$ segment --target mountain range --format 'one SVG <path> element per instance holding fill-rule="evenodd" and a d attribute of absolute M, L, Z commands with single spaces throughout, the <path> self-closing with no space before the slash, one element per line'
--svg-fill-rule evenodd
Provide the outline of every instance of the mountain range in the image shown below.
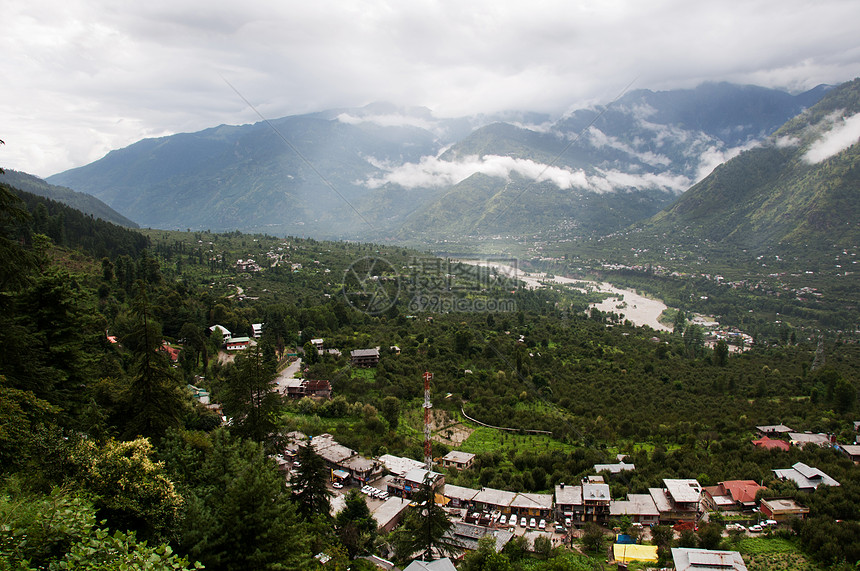
<path fill-rule="evenodd" d="M 668 236 L 684 234 L 712 242 L 757 251 L 763 247 L 775 245 L 824 248 L 856 246 L 860 241 L 860 97 L 860 78 L 832 89 L 813 107 L 790 120 L 759 144 L 715 169 L 713 173 L 679 197 L 673 205 L 642 225 L 643 233 L 636 240 L 655 239 L 664 240 Z"/>
<path fill-rule="evenodd" d="M 425 244 L 448 239 L 503 235 L 569 236 L 608 233 L 655 215 L 726 160 L 757 146 L 788 120 L 815 104 L 829 89 L 826 85 L 798 95 L 757 87 L 717 83 L 686 90 L 630 92 L 610 104 L 576 110 L 557 118 L 541 113 L 517 112 L 450 119 L 435 118 L 428 109 L 376 104 L 357 109 L 338 109 L 239 126 L 224 125 L 201 131 L 139 141 L 90 164 L 48 177 L 48 182 L 91 194 L 140 225 L 160 228 L 258 231 L 339 239 L 386 240 Z"/>

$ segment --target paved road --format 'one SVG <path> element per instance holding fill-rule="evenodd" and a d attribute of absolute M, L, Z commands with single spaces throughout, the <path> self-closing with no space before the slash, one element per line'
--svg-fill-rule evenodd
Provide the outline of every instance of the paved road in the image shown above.
<path fill-rule="evenodd" d="M 286 368 L 281 371 L 276 379 L 277 391 L 282 394 L 286 394 L 286 381 L 290 379 L 296 378 L 296 374 L 300 371 L 302 361 L 300 357 L 297 360 L 289 364 Z"/>

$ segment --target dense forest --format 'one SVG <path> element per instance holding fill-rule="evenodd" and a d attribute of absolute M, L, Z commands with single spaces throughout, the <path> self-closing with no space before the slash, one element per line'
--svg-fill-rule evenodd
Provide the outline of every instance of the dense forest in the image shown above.
<path fill-rule="evenodd" d="M 587 310 L 594 296 L 563 289 L 526 290 L 490 272 L 450 266 L 428 254 L 390 246 L 338 243 L 237 233 L 130 231 L 81 215 L 49 201 L 0 188 L 0 569 L 114 569 L 122 560 L 155 569 L 314 569 L 326 554 L 328 569 L 364 568 L 365 561 L 351 558 L 392 545 L 398 558 L 413 548 L 408 528 L 378 537 L 360 498 L 348 495 L 345 511 L 329 516 L 325 469 L 305 457 L 299 479 L 287 486 L 270 456 L 281 452 L 286 432 L 332 433 L 338 441 L 366 455 L 395 454 L 421 459 L 421 373 L 433 371 L 433 407 L 440 420 L 434 457 L 455 446 L 444 439 L 446 424 L 467 426 L 472 432 L 459 449 L 478 454 L 473 469 L 447 475 L 449 483 L 548 493 L 558 482 L 574 482 L 622 453 L 637 470 L 608 477 L 613 499 L 660 485 L 662 478 L 696 478 L 705 486 L 729 479 L 753 479 L 769 487 L 768 493 L 799 497 L 812 510 L 809 519 L 792 523 L 780 536 L 820 566 L 850 566 L 860 559 L 860 475 L 856 466 L 833 448 L 805 447 L 784 452 L 759 450 L 751 444 L 757 425 L 784 423 L 799 431 L 827 432 L 846 444 L 856 437 L 860 348 L 849 336 L 775 330 L 742 353 L 707 347 L 694 325 L 671 334 L 635 326 L 616 315 Z M 591 569 L 603 562 L 600 542 L 583 536 L 579 553 L 558 548 L 528 554 L 520 541 L 499 555 L 484 548 L 465 557 L 465 569 Z M 333 399 L 283 401 L 268 389 L 290 353 L 302 355 L 306 378 L 330 380 Z M 367 275 L 398 293 L 381 311 L 368 311 L 367 299 L 346 294 L 349 270 L 365 259 L 386 261 Z M 771 471 L 799 461 L 820 468 L 842 484 L 808 494 L 776 480 Z M 236 335 L 250 336 L 252 323 L 265 323 L 257 348 L 231 360 L 209 327 L 219 323 Z M 429 292 L 471 308 L 504 307 L 505 311 L 421 311 L 414 299 Z M 376 368 L 352 368 L 348 351 L 379 346 L 383 355 Z M 188 384 L 208 389 L 230 419 L 230 425 L 193 399 Z M 315 337 L 342 353 L 318 355 L 308 342 Z M 463 415 L 513 429 L 503 433 L 471 424 Z M 742 538 L 729 536 L 716 544 L 743 549 Z M 683 541 L 713 545 L 705 530 Z M 181 350 L 172 363 L 164 346 Z M 251 258 L 261 269 L 247 270 Z"/>

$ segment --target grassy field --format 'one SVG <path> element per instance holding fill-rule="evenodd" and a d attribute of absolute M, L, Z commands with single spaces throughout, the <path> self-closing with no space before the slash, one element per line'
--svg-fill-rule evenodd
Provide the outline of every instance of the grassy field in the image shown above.
<path fill-rule="evenodd" d="M 757 538 L 748 538 L 741 541 L 739 549 L 749 571 L 824 571 L 823 567 L 810 560 L 802 553 L 797 545 L 791 541 L 785 539 L 761 537 Z"/>
<path fill-rule="evenodd" d="M 524 450 L 531 450 L 537 452 L 555 449 L 562 449 L 568 451 L 573 451 L 575 447 L 558 441 L 544 435 L 522 435 L 478 426 L 463 445 L 460 450 L 477 454 L 484 452 L 504 451 L 509 449 Z"/>

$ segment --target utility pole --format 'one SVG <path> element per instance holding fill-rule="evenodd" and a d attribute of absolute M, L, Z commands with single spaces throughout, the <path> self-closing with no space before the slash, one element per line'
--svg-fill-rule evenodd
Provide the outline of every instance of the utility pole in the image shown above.
<path fill-rule="evenodd" d="M 423 375 L 424 385 L 424 438 L 424 451 L 426 470 L 431 471 L 432 467 L 431 437 L 430 416 L 430 409 L 433 407 L 430 399 L 430 381 L 433 377 L 432 373 L 426 371 Z"/>

